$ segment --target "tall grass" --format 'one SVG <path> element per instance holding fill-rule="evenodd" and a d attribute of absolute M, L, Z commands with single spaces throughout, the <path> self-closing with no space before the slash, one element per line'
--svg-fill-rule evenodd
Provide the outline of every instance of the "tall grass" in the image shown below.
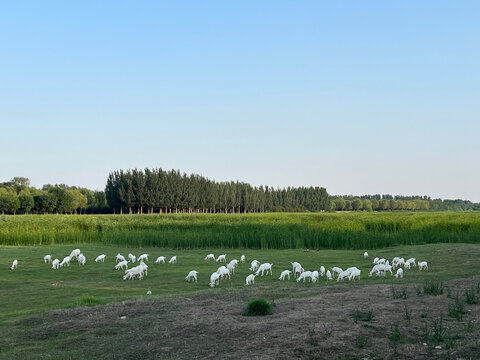
<path fill-rule="evenodd" d="M 102 243 L 138 246 L 155 246 L 173 248 L 198 248 L 213 247 L 236 248 L 287 249 L 301 248 L 320 249 L 369 249 L 397 245 L 408 245 L 445 242 L 480 243 L 480 213 L 433 212 L 414 213 L 410 212 L 390 213 L 311 213 L 227 214 L 128 215 L 44 215 L 0 216 L 0 245 L 31 245 L 73 243 Z"/>

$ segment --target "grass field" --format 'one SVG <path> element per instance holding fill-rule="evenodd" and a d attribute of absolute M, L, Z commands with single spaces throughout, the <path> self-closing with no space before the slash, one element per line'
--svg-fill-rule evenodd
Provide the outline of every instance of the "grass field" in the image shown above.
<path fill-rule="evenodd" d="M 41 245 L 88 243 L 114 244 L 129 246 L 154 246 L 179 249 L 218 248 L 279 249 L 350 249 L 381 248 L 386 246 L 437 243 L 480 243 L 480 212 L 405 212 L 357 213 L 278 213 L 256 214 L 194 214 L 160 215 L 95 215 L 73 216 L 69 215 L 25 216 L 0 216 L 0 245 Z"/>

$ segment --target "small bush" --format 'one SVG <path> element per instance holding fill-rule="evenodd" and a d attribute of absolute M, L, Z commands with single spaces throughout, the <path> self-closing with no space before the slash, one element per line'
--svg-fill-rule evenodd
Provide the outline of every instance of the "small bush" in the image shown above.
<path fill-rule="evenodd" d="M 423 290 L 424 294 L 428 294 L 430 295 L 437 296 L 443 294 L 443 283 L 438 281 L 426 281 L 423 286 Z"/>
<path fill-rule="evenodd" d="M 273 314 L 274 310 L 275 304 L 269 302 L 264 299 L 254 299 L 249 302 L 243 314 L 245 316 L 262 316 L 269 315 Z"/>
<path fill-rule="evenodd" d="M 474 304 L 478 304 L 478 299 L 476 296 L 475 291 L 472 287 L 472 289 L 465 289 L 465 291 L 466 303 L 471 305 Z"/>
<path fill-rule="evenodd" d="M 400 332 L 399 330 L 398 323 L 394 323 L 392 324 L 391 325 L 391 329 L 390 340 L 396 344 L 397 343 L 403 340 L 403 336 Z"/>
<path fill-rule="evenodd" d="M 404 287 L 400 289 L 396 289 L 396 288 L 392 286 L 392 293 L 393 299 L 407 299 L 408 295 L 407 290 L 408 289 Z"/>
<path fill-rule="evenodd" d="M 371 310 L 365 311 L 355 310 L 352 315 L 353 318 L 355 323 L 356 323 L 360 320 L 361 321 L 371 321 L 373 318 L 373 311 Z"/>
<path fill-rule="evenodd" d="M 434 319 L 430 322 L 424 322 L 424 340 L 427 342 L 440 343 L 444 341 L 446 334 L 446 328 L 444 325 L 444 321 L 442 317 L 437 318 L 439 319 Z"/>
<path fill-rule="evenodd" d="M 454 302 L 449 304 L 448 307 L 448 313 L 450 317 L 454 318 L 459 321 L 463 321 L 463 314 L 465 313 L 464 308 L 464 304 L 463 300 L 461 300 L 458 294 L 458 292 L 455 298 L 454 297 Z"/>

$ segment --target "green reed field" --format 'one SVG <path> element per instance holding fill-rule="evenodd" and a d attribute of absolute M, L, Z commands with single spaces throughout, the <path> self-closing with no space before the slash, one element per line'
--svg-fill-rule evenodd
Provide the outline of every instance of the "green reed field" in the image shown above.
<path fill-rule="evenodd" d="M 192 214 L 158 215 L 45 215 L 0 216 L 0 245 L 41 245 L 87 243 L 95 243 L 140 246 L 154 246 L 179 249 L 212 248 L 285 249 L 346 249 L 381 248 L 386 246 L 437 243 L 480 243 L 480 212 L 409 212 L 357 213 L 278 213 L 256 214 Z"/>

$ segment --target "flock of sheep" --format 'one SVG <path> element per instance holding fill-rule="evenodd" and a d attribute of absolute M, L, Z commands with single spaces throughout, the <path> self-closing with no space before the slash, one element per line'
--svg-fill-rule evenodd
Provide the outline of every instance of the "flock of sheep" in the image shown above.
<path fill-rule="evenodd" d="M 337 281 L 360 279 L 361 270 L 356 267 L 351 267 L 345 270 L 336 266 L 332 267 L 331 271 L 320 265 L 319 271 L 315 270 L 311 271 L 305 270 L 299 262 L 291 262 L 292 270 L 283 270 L 278 280 L 289 280 L 292 273 L 297 282 L 309 280 L 314 283 L 318 281 L 320 277 L 326 276 L 326 280 L 334 280 L 336 276 Z M 415 258 L 410 258 L 406 260 L 404 258 L 394 257 L 391 262 L 384 258 L 379 259 L 377 256 L 373 261 L 373 267 L 369 273 L 369 277 L 374 276 L 386 276 L 387 271 L 393 276 L 392 270 L 396 270 L 395 278 L 403 278 L 404 270 L 408 270 L 418 265 L 418 270 L 428 270 L 428 265 L 426 261 L 419 261 L 417 265 Z M 135 255 L 128 253 L 127 259 L 119 253 L 116 256 L 116 261 L 115 270 L 125 269 L 123 279 L 126 280 L 141 279 L 148 274 L 148 265 L 144 262 L 148 261 L 149 254 L 142 254 L 137 259 Z M 214 254 L 208 254 L 203 260 L 225 263 L 210 275 L 210 287 L 214 287 L 219 285 L 221 280 L 230 279 L 239 263 L 245 263 L 246 258 L 243 254 L 239 260 L 233 259 L 227 265 L 226 254 L 222 254 L 215 258 Z M 70 261 L 75 260 L 81 265 L 85 265 L 87 259 L 79 249 L 74 249 L 69 256 L 64 257 L 62 261 L 56 258 L 52 260 L 52 255 L 44 255 L 44 263 L 52 263 L 52 269 L 58 269 L 64 266 L 70 266 Z M 261 263 L 257 260 L 252 260 L 249 269 L 252 273 L 246 277 L 246 285 L 255 284 L 255 276 L 273 275 L 272 268 L 273 264 L 269 263 Z M 191 280 L 197 282 L 198 271 L 192 269 L 184 279 L 189 282 Z M 165 263 L 167 259 L 165 256 L 159 256 L 155 262 L 156 264 Z M 104 262 L 106 257 L 104 253 L 95 258 L 95 262 Z M 170 264 L 177 264 L 177 256 L 172 256 L 168 262 Z M 19 260 L 15 259 L 12 264 L 11 270 L 17 269 Z M 129 268 L 128 267 L 138 261 L 139 265 Z M 366 251 L 363 258 L 367 259 L 369 256 Z"/>

